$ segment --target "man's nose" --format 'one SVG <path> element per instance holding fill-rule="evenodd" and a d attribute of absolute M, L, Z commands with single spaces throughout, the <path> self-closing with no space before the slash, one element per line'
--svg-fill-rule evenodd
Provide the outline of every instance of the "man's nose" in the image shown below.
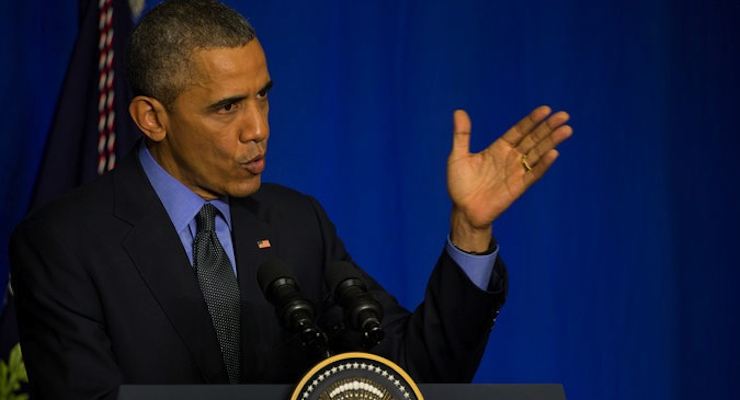
<path fill-rule="evenodd" d="M 253 141 L 258 142 L 266 139 L 269 135 L 269 127 L 267 119 L 267 111 L 261 107 L 261 105 L 255 102 L 247 102 L 247 108 L 244 113 L 240 134 L 240 141 L 244 142 Z"/>

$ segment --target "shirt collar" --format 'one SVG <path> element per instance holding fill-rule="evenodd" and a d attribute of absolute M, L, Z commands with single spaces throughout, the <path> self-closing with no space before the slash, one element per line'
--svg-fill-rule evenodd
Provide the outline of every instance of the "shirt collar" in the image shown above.
<path fill-rule="evenodd" d="M 164 170 L 154 159 L 142 140 L 138 153 L 140 162 L 151 184 L 169 216 L 177 232 L 184 230 L 193 220 L 203 206 L 207 202 Z M 231 229 L 229 204 L 227 197 L 210 201 L 221 213 L 230 231 Z"/>

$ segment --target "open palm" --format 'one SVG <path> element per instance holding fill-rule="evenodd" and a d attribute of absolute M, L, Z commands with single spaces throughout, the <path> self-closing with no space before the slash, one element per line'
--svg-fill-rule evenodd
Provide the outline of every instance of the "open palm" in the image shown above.
<path fill-rule="evenodd" d="M 478 153 L 470 153 L 469 146 L 470 141 L 471 123 L 467 113 L 461 110 L 455 111 L 453 146 L 447 165 L 447 183 L 449 193 L 456 211 L 460 213 L 474 229 L 485 229 L 534 183 L 541 178 L 558 156 L 558 151 L 554 148 L 573 134 L 571 127 L 565 124 L 570 117 L 566 112 L 559 112 L 552 114 L 549 107 L 541 106 L 534 110 L 484 150 Z"/>

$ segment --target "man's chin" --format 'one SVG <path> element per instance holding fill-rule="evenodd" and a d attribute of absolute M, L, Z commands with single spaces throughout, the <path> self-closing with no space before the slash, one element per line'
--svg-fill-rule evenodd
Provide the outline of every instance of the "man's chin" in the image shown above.
<path fill-rule="evenodd" d="M 261 179 L 260 175 L 250 179 L 248 183 L 242 184 L 232 188 L 228 191 L 227 196 L 234 198 L 241 198 L 248 197 L 257 192 L 261 185 Z"/>

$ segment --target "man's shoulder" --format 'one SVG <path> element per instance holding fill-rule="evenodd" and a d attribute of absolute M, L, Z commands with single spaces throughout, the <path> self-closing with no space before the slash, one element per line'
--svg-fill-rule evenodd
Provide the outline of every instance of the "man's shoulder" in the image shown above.
<path fill-rule="evenodd" d="M 93 179 L 71 190 L 55 199 L 49 201 L 30 211 L 24 221 L 33 220 L 42 220 L 49 224 L 72 224 L 87 223 L 99 220 L 105 216 L 113 216 L 116 203 L 129 202 L 133 199 L 151 197 L 144 193 L 145 189 L 138 183 L 136 193 L 128 193 L 125 198 L 116 198 L 116 193 L 133 192 L 128 188 L 121 187 L 117 191 L 115 182 L 124 180 L 130 177 L 120 177 L 122 170 L 131 168 L 122 163 L 117 168 Z M 130 174 L 129 170 L 126 174 Z"/>
<path fill-rule="evenodd" d="M 113 202 L 110 200 L 106 202 L 105 198 L 112 198 L 110 187 L 110 179 L 106 174 L 80 186 L 60 196 L 41 205 L 29 213 L 28 218 L 41 217 L 48 219 L 62 218 L 66 215 L 73 214 L 80 212 L 93 212 L 97 209 L 101 208 L 104 204 Z"/>
<path fill-rule="evenodd" d="M 53 238 L 66 246 L 80 245 L 90 242 L 91 238 L 103 240 L 109 237 L 109 227 L 114 218 L 112 213 L 113 205 L 112 196 L 107 195 L 106 186 L 110 186 L 109 177 L 102 176 L 77 188 L 58 198 L 31 211 L 15 228 L 12 235 L 11 241 L 15 243 L 19 241 L 32 242 L 42 245 Z"/>

